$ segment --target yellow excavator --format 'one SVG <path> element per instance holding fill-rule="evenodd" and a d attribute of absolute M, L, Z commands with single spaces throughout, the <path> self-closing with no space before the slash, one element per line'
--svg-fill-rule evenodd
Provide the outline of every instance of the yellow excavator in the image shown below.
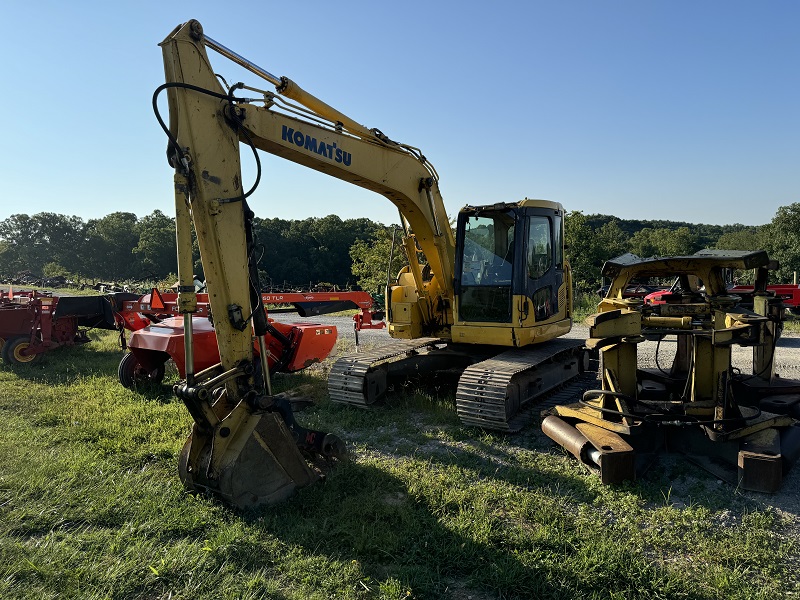
<path fill-rule="evenodd" d="M 345 356 L 333 365 L 328 388 L 333 401 L 366 407 L 384 395 L 391 377 L 446 371 L 460 373 L 456 395 L 458 414 L 464 423 L 505 431 L 516 431 L 524 425 L 525 405 L 587 369 L 588 357 L 583 341 L 563 339 L 572 324 L 572 276 L 564 254 L 564 209 L 559 203 L 533 199 L 462 208 L 453 235 L 439 189 L 437 172 L 419 149 L 394 141 L 380 131 L 363 126 L 308 93 L 287 77 L 276 77 L 206 35 L 198 21 L 181 24 L 162 43 L 166 81 L 153 95 L 154 110 L 169 139 L 168 158 L 174 169 L 181 311 L 185 314 L 187 377 L 175 389 L 196 421 L 179 463 L 181 476 L 188 488 L 213 490 L 235 505 L 247 506 L 276 501 L 313 480 L 316 472 L 303 461 L 311 455 L 334 460 L 344 453 L 342 442 L 330 434 L 306 430 L 294 421 L 288 403 L 272 395 L 262 339 L 269 327 L 257 291 L 251 212 L 246 201 L 260 181 L 258 149 L 384 195 L 398 208 L 404 231 L 403 244 L 410 263 L 387 289 L 388 334 L 399 340 L 387 347 Z M 191 315 L 197 305 L 192 278 L 190 230 L 193 223 L 199 243 L 222 363 L 201 373 L 191 373 Z M 275 87 L 275 92 L 239 83 L 230 85 L 211 68 L 209 49 L 230 60 Z M 240 168 L 240 143 L 251 148 L 258 168 L 255 184 L 246 191 Z M 159 117 L 158 97 L 168 92 L 169 123 Z M 254 357 L 251 329 L 259 339 L 263 352 Z"/>

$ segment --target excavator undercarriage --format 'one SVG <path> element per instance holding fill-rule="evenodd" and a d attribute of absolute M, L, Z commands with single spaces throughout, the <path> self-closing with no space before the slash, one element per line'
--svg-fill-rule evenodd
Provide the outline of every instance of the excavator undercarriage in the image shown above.
<path fill-rule="evenodd" d="M 335 402 L 365 408 L 384 398 L 390 381 L 413 379 L 424 385 L 435 377 L 457 379 L 456 402 L 458 416 L 465 425 L 509 433 L 516 432 L 532 422 L 532 416 L 529 410 L 536 401 L 589 369 L 589 355 L 582 340 L 558 339 L 536 346 L 498 351 L 497 347 L 453 344 L 438 338 L 422 338 L 414 340 L 404 340 L 366 352 L 355 352 L 338 359 L 331 369 L 328 380 L 329 397 Z"/>

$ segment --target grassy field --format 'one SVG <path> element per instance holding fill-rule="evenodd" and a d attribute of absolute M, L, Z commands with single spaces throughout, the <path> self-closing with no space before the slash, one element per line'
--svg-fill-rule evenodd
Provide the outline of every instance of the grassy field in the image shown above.
<path fill-rule="evenodd" d="M 276 390 L 309 385 L 319 403 L 297 416 L 306 425 L 338 433 L 348 444 L 353 460 L 336 468 L 321 482 L 280 505 L 249 513 L 236 512 L 212 498 L 185 493 L 176 473 L 177 456 L 191 425 L 188 414 L 166 385 L 133 392 L 123 389 L 115 379 L 120 354 L 114 333 L 96 333 L 93 344 L 47 353 L 40 365 L 0 368 L 0 408 L 4 430 L 0 440 L 0 598 L 292 599 L 365 598 L 451 598 L 455 600 L 501 598 L 783 598 L 799 594 L 797 521 L 676 460 L 664 459 L 638 484 L 607 488 L 531 427 L 517 436 L 492 435 L 460 426 L 446 389 L 439 398 L 401 390 L 388 405 L 370 412 L 330 404 L 325 398 L 325 365 L 298 376 L 277 376 Z"/>

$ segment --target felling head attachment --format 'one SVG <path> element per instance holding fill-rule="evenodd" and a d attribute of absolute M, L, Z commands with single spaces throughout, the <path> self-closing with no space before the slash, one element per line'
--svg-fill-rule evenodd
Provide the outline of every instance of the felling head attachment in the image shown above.
<path fill-rule="evenodd" d="M 591 437 L 599 429 L 617 437 L 636 454 L 636 466 L 647 467 L 654 452 L 661 448 L 678 451 L 719 477 L 752 491 L 773 492 L 779 488 L 782 474 L 800 453 L 800 430 L 790 409 L 779 411 L 770 396 L 791 396 L 800 407 L 800 382 L 775 377 L 774 354 L 783 311 L 781 301 L 766 290 L 767 272 L 774 264 L 764 252 L 706 251 L 694 255 L 643 259 L 629 253 L 607 262 L 602 272 L 613 279 L 597 313 L 587 320 L 590 326 L 589 347 L 599 349 L 601 358 L 600 389 L 588 392 L 582 402 L 553 408 L 552 413 L 562 419 L 556 428 L 551 420 L 544 431 L 590 466 L 603 466 L 602 442 Z M 632 303 L 626 294 L 631 284 L 655 280 L 675 279 L 672 288 Z M 753 292 L 729 294 L 727 283 L 730 270 L 756 270 Z M 746 374 L 732 368 L 732 346 L 753 347 L 752 373 Z M 647 341 L 657 344 L 655 365 L 639 363 L 637 347 Z M 615 468 L 615 476 L 602 479 L 616 482 L 618 474 L 633 479 L 633 472 Z M 667 347 L 676 349 L 670 358 L 660 356 Z M 674 345 L 664 343 L 673 337 Z M 590 459 L 595 451 L 599 460 Z"/>

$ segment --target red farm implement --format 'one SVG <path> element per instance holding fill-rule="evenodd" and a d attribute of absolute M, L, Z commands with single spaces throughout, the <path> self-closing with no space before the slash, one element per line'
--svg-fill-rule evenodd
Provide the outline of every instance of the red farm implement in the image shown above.
<path fill-rule="evenodd" d="M 163 379 L 166 361 L 173 359 L 181 378 L 185 377 L 186 366 L 183 319 L 178 315 L 177 294 L 153 292 L 138 299 L 123 302 L 121 316 L 127 329 L 132 331 L 128 345 L 129 351 L 120 362 L 118 376 L 123 386 L 130 388 L 146 382 L 160 383 Z M 286 324 L 269 319 L 269 330 L 267 336 L 268 366 L 271 372 L 295 372 L 322 361 L 329 355 L 337 339 L 337 327 L 329 325 L 298 323 Z M 373 312 L 374 299 L 365 292 L 314 293 L 262 293 L 264 306 L 285 306 L 269 310 L 276 312 L 296 312 L 302 317 L 316 316 L 356 308 L 359 312 L 353 317 L 355 330 L 385 327 L 381 314 Z M 197 312 L 193 314 L 194 371 L 199 372 L 218 363 L 220 359 L 207 294 L 198 294 Z M 254 343 L 256 354 L 259 347 Z"/>
<path fill-rule="evenodd" d="M 112 298 L 103 296 L 58 297 L 45 295 L 38 292 L 9 292 L 0 293 L 0 341 L 2 345 L 2 359 L 7 364 L 35 363 L 43 353 L 62 346 L 70 346 L 90 341 L 86 331 L 91 328 L 118 329 L 115 317 Z"/>

